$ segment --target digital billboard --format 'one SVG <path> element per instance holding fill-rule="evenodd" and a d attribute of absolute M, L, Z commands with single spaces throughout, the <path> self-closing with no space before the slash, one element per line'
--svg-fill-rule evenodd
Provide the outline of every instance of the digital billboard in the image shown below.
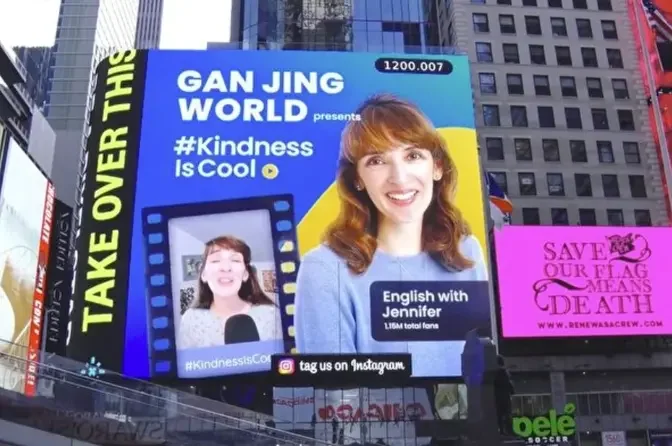
<path fill-rule="evenodd" d="M 68 354 L 84 361 L 95 356 L 103 367 L 139 377 L 201 378 L 270 370 L 272 354 L 291 352 L 310 354 L 411 354 L 413 377 L 461 375 L 460 357 L 466 332 L 477 327 L 488 332 L 491 327 L 483 197 L 467 56 L 402 56 L 355 53 L 210 51 L 130 51 L 109 57 L 97 70 L 91 115 L 78 245 Z"/>
<path fill-rule="evenodd" d="M 10 138 L 5 155 L 4 171 L 0 188 L 0 351 L 14 356 L 27 354 L 28 366 L 21 376 L 13 372 L 4 374 L 2 387 L 23 392 L 31 397 L 36 392 L 36 362 L 39 356 L 46 285 L 46 270 L 49 254 L 55 192 L 52 184 L 15 140 Z"/>
<path fill-rule="evenodd" d="M 666 293 L 672 284 L 665 247 L 672 246 L 672 230 L 668 228 L 644 227 L 580 227 L 506 226 L 495 232 L 495 248 L 502 338 L 547 338 L 655 335 L 672 335 L 672 309 L 667 302 Z"/>

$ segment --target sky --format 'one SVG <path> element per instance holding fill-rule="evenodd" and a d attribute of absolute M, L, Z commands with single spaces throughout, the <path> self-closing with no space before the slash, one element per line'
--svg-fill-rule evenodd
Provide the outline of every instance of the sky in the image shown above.
<path fill-rule="evenodd" d="M 215 42 L 225 42 L 229 40 L 231 0 L 164 0 L 164 6 L 161 39 L 161 48 L 170 49 L 204 49 L 208 41 Z M 0 41 L 6 46 L 51 46 L 54 42 L 60 0 L 0 0 Z"/>

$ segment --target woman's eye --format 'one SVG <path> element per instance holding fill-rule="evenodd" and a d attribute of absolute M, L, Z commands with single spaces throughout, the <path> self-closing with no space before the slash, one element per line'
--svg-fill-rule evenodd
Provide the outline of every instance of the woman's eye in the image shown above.
<path fill-rule="evenodd" d="M 383 164 L 383 162 L 382 158 L 378 157 L 372 157 L 367 161 L 367 165 L 378 165 Z"/>
<path fill-rule="evenodd" d="M 421 153 L 415 151 L 408 153 L 408 158 L 411 160 L 417 160 L 424 159 L 424 158 Z"/>

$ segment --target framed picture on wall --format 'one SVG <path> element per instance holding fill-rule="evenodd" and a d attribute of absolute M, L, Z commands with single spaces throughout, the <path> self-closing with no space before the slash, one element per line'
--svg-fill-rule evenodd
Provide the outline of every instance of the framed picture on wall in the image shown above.
<path fill-rule="evenodd" d="M 201 267 L 202 259 L 202 255 L 182 255 L 182 261 L 183 281 L 193 281 L 198 280 L 199 272 Z"/>

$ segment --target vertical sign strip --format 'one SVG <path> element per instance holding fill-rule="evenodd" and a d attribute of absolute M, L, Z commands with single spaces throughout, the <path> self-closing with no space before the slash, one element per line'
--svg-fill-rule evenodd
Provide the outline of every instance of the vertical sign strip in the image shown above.
<path fill-rule="evenodd" d="M 38 260 L 35 283 L 32 311 L 31 317 L 25 380 L 24 391 L 27 396 L 34 396 L 36 392 L 36 387 L 37 369 L 39 357 L 42 328 L 44 309 L 45 293 L 49 255 L 54 209 L 55 192 L 53 184 L 48 181 L 46 190 L 39 245 Z"/>
<path fill-rule="evenodd" d="M 69 357 L 85 362 L 93 357 L 107 369 L 119 371 L 123 363 L 123 355 L 131 242 L 140 133 L 147 55 L 146 51 L 127 50 L 109 57 L 99 65 L 96 75 L 96 88 L 90 117 L 83 172 L 81 197 L 79 203 L 79 223 L 73 272 L 74 282 L 67 351 Z"/>

